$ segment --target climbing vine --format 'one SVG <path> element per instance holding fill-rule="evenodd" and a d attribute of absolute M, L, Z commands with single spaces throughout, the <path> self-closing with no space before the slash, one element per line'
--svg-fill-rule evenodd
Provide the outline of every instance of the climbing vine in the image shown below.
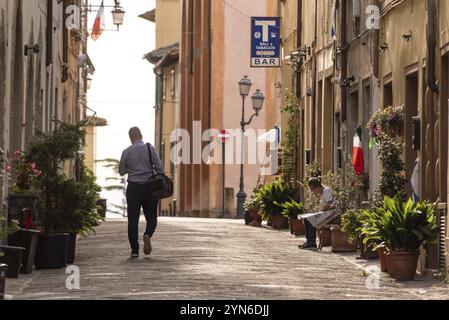
<path fill-rule="evenodd" d="M 286 103 L 280 111 L 288 116 L 287 127 L 282 144 L 282 152 L 281 157 L 282 161 L 281 170 L 281 177 L 283 181 L 287 181 L 296 184 L 295 175 L 296 170 L 295 166 L 297 154 L 297 150 L 299 150 L 300 127 L 299 114 L 299 102 L 297 96 L 286 90 L 284 98 Z"/>

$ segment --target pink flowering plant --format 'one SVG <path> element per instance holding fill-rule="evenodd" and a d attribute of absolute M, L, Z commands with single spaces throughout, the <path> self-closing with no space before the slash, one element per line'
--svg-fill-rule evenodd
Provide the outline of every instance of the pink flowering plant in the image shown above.
<path fill-rule="evenodd" d="M 15 151 L 13 155 L 12 161 L 6 162 L 5 167 L 5 171 L 11 174 L 12 178 L 14 182 L 12 189 L 13 192 L 17 193 L 21 193 L 28 192 L 32 189 L 33 183 L 37 178 L 41 176 L 41 171 L 37 167 L 36 163 L 32 162 L 26 155 L 26 154 L 20 151 Z"/>
<path fill-rule="evenodd" d="M 388 106 L 374 113 L 371 118 L 367 125 L 367 129 L 369 129 L 371 139 L 370 142 L 370 148 L 379 143 L 382 138 L 382 135 L 386 135 L 392 137 L 400 137 L 403 135 L 404 125 L 404 106 L 392 107 L 393 106 Z"/>

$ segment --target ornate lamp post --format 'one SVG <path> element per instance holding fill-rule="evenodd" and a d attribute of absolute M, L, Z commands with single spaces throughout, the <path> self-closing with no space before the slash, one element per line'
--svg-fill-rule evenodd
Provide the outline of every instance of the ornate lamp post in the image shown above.
<path fill-rule="evenodd" d="M 123 25 L 124 18 L 125 12 L 121 6 L 120 5 L 120 1 L 116 0 L 115 0 L 115 4 L 114 8 L 111 13 L 112 13 L 113 18 L 113 22 L 117 27 L 117 31 L 119 31 L 120 26 Z"/>
<path fill-rule="evenodd" d="M 249 94 L 252 84 L 249 78 L 245 75 L 240 81 L 239 84 L 240 94 L 242 98 L 242 116 L 240 124 L 242 132 L 241 141 L 241 159 L 240 182 L 240 189 L 237 195 L 237 219 L 243 218 L 244 212 L 244 208 L 243 206 L 246 200 L 247 195 L 244 190 L 244 139 L 245 127 L 251 123 L 254 117 L 258 116 L 263 106 L 264 100 L 265 98 L 262 92 L 258 90 L 253 94 L 252 99 L 253 108 L 255 112 L 247 122 L 245 119 L 245 99 Z"/>

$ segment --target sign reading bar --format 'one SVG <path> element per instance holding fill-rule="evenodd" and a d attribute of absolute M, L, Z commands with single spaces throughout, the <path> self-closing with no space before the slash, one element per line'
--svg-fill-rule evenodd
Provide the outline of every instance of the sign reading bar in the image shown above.
<path fill-rule="evenodd" d="M 280 17 L 251 17 L 251 67 L 280 67 Z"/>

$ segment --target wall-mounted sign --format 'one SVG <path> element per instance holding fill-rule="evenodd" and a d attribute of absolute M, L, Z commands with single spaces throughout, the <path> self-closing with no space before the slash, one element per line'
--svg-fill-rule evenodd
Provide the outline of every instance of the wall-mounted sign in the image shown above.
<path fill-rule="evenodd" d="M 280 17 L 251 17 L 251 67 L 280 67 Z"/>

